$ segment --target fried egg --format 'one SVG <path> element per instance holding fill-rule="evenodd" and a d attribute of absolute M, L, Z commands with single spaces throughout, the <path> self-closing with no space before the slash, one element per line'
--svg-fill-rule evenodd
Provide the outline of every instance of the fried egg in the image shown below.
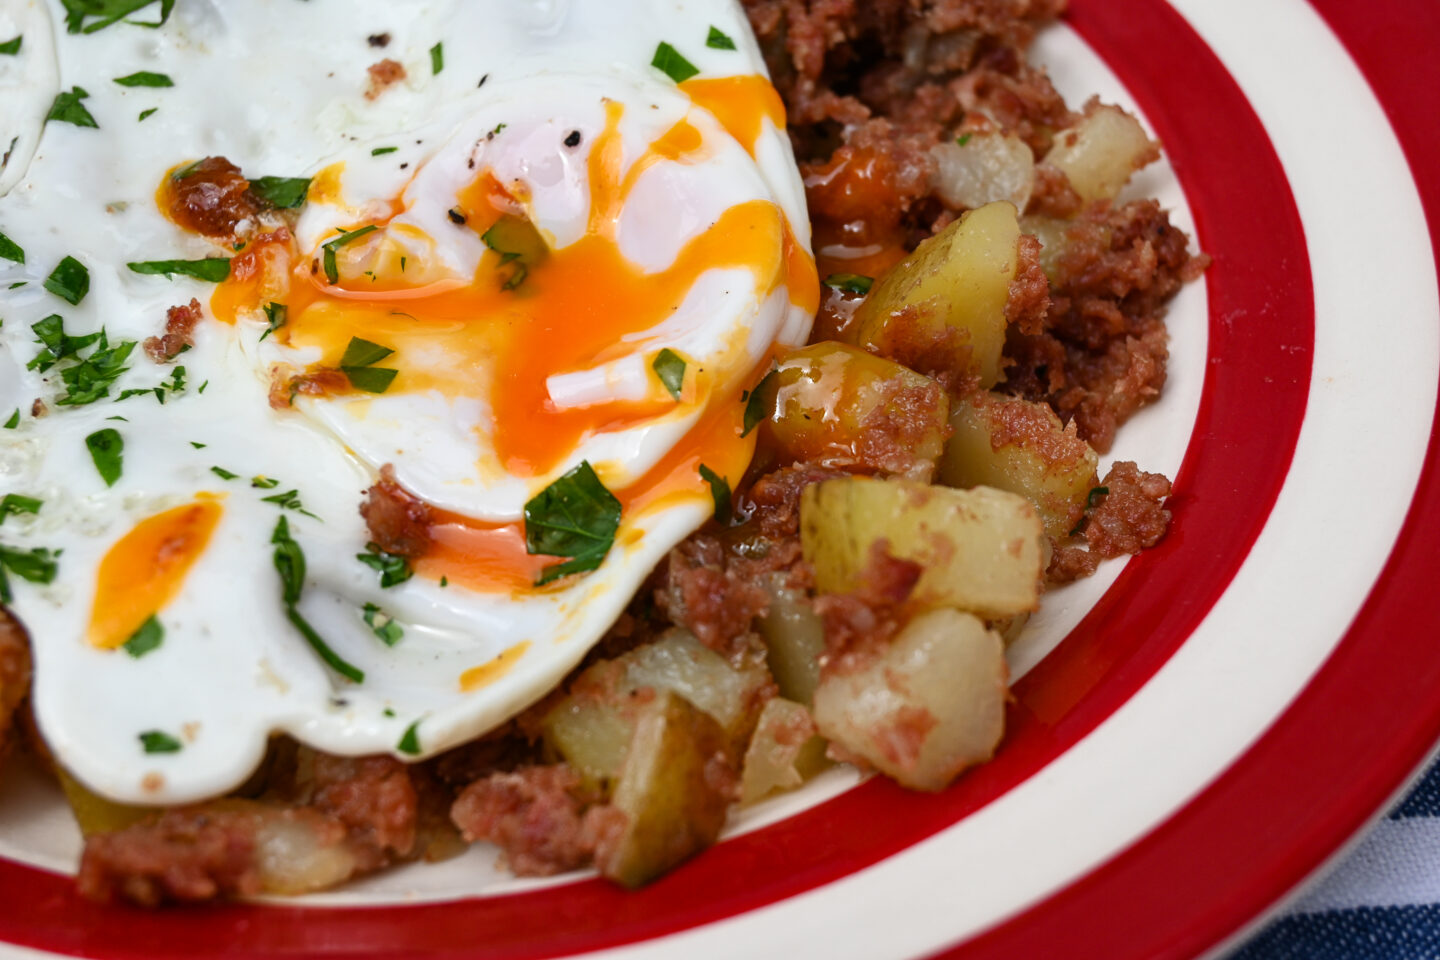
<path fill-rule="evenodd" d="M 742 402 L 778 346 L 803 344 L 819 297 L 802 192 L 777 99 L 739 5 L 731 1 L 394 0 L 183 0 L 158 30 L 124 22 L 71 33 L 60 2 L 0 0 L 0 39 L 23 33 L 20 55 L 0 58 L 0 135 L 12 143 L 0 190 L 0 366 L 0 569 L 36 652 L 35 717 L 57 760 L 92 789 L 120 802 L 178 803 L 221 794 L 244 782 L 277 732 L 332 753 L 426 757 L 492 730 L 554 688 L 605 633 L 667 551 L 714 514 L 717 488 L 740 480 L 753 451 Z M 242 222 L 222 246 L 173 220 L 166 199 L 199 160 L 221 155 L 298 206 L 298 215 Z M 358 507 L 382 474 L 428 508 L 428 550 L 410 561 L 378 551 Z M 158 364 L 140 346 L 194 297 L 203 309 L 187 351 Z M 129 19 L 156 22 L 159 4 Z"/>

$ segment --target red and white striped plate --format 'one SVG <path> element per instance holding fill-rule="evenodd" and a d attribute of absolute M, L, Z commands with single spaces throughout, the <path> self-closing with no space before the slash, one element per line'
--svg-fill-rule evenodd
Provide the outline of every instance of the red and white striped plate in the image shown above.
<path fill-rule="evenodd" d="M 438 867 L 416 867 L 313 901 L 146 913 L 81 903 L 64 874 L 77 842 L 55 794 L 39 781 L 10 776 L 0 793 L 0 956 L 62 955 L 127 960 L 205 957 L 370 958 L 541 958 L 597 951 L 632 957 L 825 956 L 831 958 L 1187 957 L 1220 948 L 1335 853 L 1406 781 L 1440 737 L 1440 561 L 1440 445 L 1435 434 L 1440 320 L 1435 253 L 1440 232 L 1440 126 L 1432 121 L 1440 83 L 1440 7 L 1422 0 L 1073 0 L 1065 25 L 1046 32 L 1036 51 L 1071 100 L 1092 93 L 1138 108 L 1167 151 L 1169 167 L 1146 173 L 1139 189 L 1160 196 L 1215 261 L 1204 281 L 1185 290 L 1172 312 L 1172 380 L 1165 399 L 1129 425 L 1115 454 L 1175 476 L 1174 527 L 1158 549 L 1056 596 L 1012 655 L 1018 679 L 1006 743 L 997 758 L 940 795 L 910 795 L 879 779 L 857 784 L 838 773 L 746 817 L 720 846 L 643 891 L 626 894 L 593 878 L 529 884 L 499 877 L 480 852 Z"/>

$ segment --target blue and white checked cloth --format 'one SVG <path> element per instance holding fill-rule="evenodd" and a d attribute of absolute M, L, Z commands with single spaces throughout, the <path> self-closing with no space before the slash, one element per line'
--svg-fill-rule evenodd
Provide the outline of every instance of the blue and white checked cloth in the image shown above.
<path fill-rule="evenodd" d="M 1437 960 L 1440 956 L 1440 765 L 1433 765 L 1408 795 L 1360 843 L 1345 860 L 1226 960 Z"/>

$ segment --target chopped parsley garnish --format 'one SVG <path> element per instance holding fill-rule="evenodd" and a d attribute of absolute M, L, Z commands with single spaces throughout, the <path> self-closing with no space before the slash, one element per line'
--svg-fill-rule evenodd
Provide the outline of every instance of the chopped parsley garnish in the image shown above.
<path fill-rule="evenodd" d="M 178 365 L 173 370 L 170 379 L 154 387 L 125 389 L 116 399 L 116 403 L 134 396 L 153 395 L 162 406 L 170 395 L 183 392 L 186 388 L 186 368 L 182 365 Z"/>
<path fill-rule="evenodd" d="M 394 350 L 357 337 L 352 337 L 341 359 L 340 368 L 355 389 L 373 393 L 385 393 L 399 372 L 395 369 L 374 367 L 374 364 L 392 355 Z"/>
<path fill-rule="evenodd" d="M 403 630 L 397 621 L 384 612 L 380 607 L 372 603 L 366 603 L 363 608 L 363 619 L 377 637 L 388 646 L 393 646 L 403 638 Z"/>
<path fill-rule="evenodd" d="M 973 134 L 968 132 L 956 138 L 956 144 L 961 147 L 965 147 L 972 138 Z"/>
<path fill-rule="evenodd" d="M 288 319 L 288 310 L 287 305 L 273 302 L 269 302 L 262 308 L 267 320 L 268 326 L 259 339 L 262 341 L 286 324 Z"/>
<path fill-rule="evenodd" d="M 139 113 L 138 117 L 138 121 L 143 121 L 157 112 L 158 108 L 147 108 Z"/>
<path fill-rule="evenodd" d="M 0 258 L 23 264 L 25 263 L 25 254 L 22 248 L 2 232 L 0 232 Z"/>
<path fill-rule="evenodd" d="M 0 55 L 18 55 L 21 49 L 23 40 L 23 35 L 17 36 L 10 40 L 0 44 Z"/>
<path fill-rule="evenodd" d="M 169 260 L 134 262 L 127 263 L 128 268 L 135 273 L 145 275 L 162 275 L 171 279 L 176 275 L 188 276 L 202 281 L 218 283 L 229 278 L 231 261 L 227 258 L 205 258 L 196 260 Z"/>
<path fill-rule="evenodd" d="M 395 146 L 385 146 L 372 149 L 371 154 L 372 157 L 386 155 L 397 152 L 399 148 Z"/>
<path fill-rule="evenodd" d="M 159 20 L 155 22 L 125 21 L 133 25 L 150 28 L 162 26 L 168 19 L 177 0 L 61 0 L 66 12 L 66 25 L 69 33 L 92 33 L 105 28 L 158 1 L 161 5 Z M 87 18 L 97 18 L 87 24 Z"/>
<path fill-rule="evenodd" d="M 824 284 L 829 287 L 848 293 L 863 295 L 868 294 L 873 285 L 873 278 L 861 275 L 848 273 L 836 273 L 825 277 Z"/>
<path fill-rule="evenodd" d="M 312 518 L 319 519 L 316 515 L 304 509 L 303 505 L 298 495 L 298 490 L 293 489 L 285 492 L 262 498 L 262 502 L 273 503 L 284 509 L 294 510 Z"/>
<path fill-rule="evenodd" d="M 47 121 L 55 121 L 69 123 L 79 127 L 98 128 L 97 122 L 81 102 L 90 96 L 82 87 L 74 86 L 71 91 L 58 93 L 46 117 Z"/>
<path fill-rule="evenodd" d="M 207 444 L 201 442 L 189 441 L 190 445 L 197 450 L 206 448 Z"/>
<path fill-rule="evenodd" d="M 164 633 L 163 627 L 156 616 L 152 615 L 131 637 L 122 644 L 123 649 L 133 658 L 138 659 L 160 647 L 163 643 Z"/>
<path fill-rule="evenodd" d="M 80 261 L 71 256 L 66 256 L 58 264 L 44 282 L 45 289 L 73 305 L 78 305 L 88 293 L 90 282 L 88 270 Z"/>
<path fill-rule="evenodd" d="M 1087 498 L 1087 509 L 1094 509 L 1100 502 L 1110 492 L 1108 486 L 1098 486 L 1089 491 Z"/>
<path fill-rule="evenodd" d="M 652 368 L 662 383 L 675 400 L 679 400 L 683 387 L 686 369 L 686 361 L 680 356 L 668 348 L 661 350 L 652 363 Z"/>
<path fill-rule="evenodd" d="M 10 548 L 0 544 L 0 601 L 7 603 L 13 602 L 13 597 L 7 576 L 7 571 L 32 583 L 48 584 L 54 581 L 58 566 L 55 558 L 59 555 L 44 548 L 36 548 L 26 551 Z"/>
<path fill-rule="evenodd" d="M 152 730 L 140 733 L 138 737 L 145 753 L 150 754 L 181 752 L 183 744 L 177 739 L 170 735 L 161 731 Z"/>
<path fill-rule="evenodd" d="M 279 485 L 279 480 L 262 476 L 256 476 L 251 479 L 251 487 L 258 489 L 273 489 Z"/>
<path fill-rule="evenodd" d="M 730 522 L 732 515 L 732 494 L 728 481 L 702 463 L 698 469 L 700 476 L 710 487 L 715 509 L 714 516 L 716 521 L 727 526 Z"/>
<path fill-rule="evenodd" d="M 237 479 L 239 475 L 233 472 L 218 466 L 211 466 L 210 471 L 226 481 Z"/>
<path fill-rule="evenodd" d="M 85 442 L 96 468 L 107 487 L 113 486 L 122 474 L 124 441 L 121 435 L 114 428 L 106 428 L 86 436 Z"/>
<path fill-rule="evenodd" d="M 42 500 L 18 494 L 10 493 L 0 500 L 0 524 L 4 523 L 5 519 L 12 514 L 37 514 L 43 504 Z"/>
<path fill-rule="evenodd" d="M 416 720 L 406 730 L 397 745 L 397 750 L 402 753 L 413 756 L 419 755 L 422 751 L 418 737 L 418 728 L 420 721 Z"/>
<path fill-rule="evenodd" d="M 509 125 L 504 122 L 499 122 L 488 134 L 486 139 L 492 139 L 507 127 Z"/>
<path fill-rule="evenodd" d="M 175 86 L 172 80 L 167 74 L 144 71 L 139 71 L 123 77 L 114 78 L 113 82 L 119 85 L 127 87 L 149 87 L 162 88 Z"/>
<path fill-rule="evenodd" d="M 368 543 L 366 553 L 356 554 L 356 559 L 380 573 L 380 585 L 383 590 L 409 580 L 413 575 L 408 559 L 402 556 L 386 553 L 376 543 Z"/>
<path fill-rule="evenodd" d="M 18 427 L 20 420 L 20 409 L 17 407 L 9 418 L 4 422 L 4 429 L 14 430 Z"/>
<path fill-rule="evenodd" d="M 306 573 L 306 563 L 303 551 L 290 534 L 287 518 L 281 515 L 272 536 L 272 542 L 275 546 L 273 562 L 282 582 L 282 596 L 288 619 L 326 664 L 336 672 L 356 683 L 364 682 L 364 673 L 335 653 L 295 608 L 301 596 Z"/>
<path fill-rule="evenodd" d="M 658 45 L 652 60 L 652 66 L 660 70 L 672 79 L 675 83 L 680 83 L 697 75 L 700 71 L 671 45 L 662 41 Z"/>
<path fill-rule="evenodd" d="M 620 502 L 603 484 L 587 460 L 562 476 L 528 502 L 524 509 L 527 553 L 569 559 L 565 562 L 544 568 L 536 586 L 545 585 L 566 575 L 598 569 L 612 546 L 620 523 L 622 508 Z"/>
<path fill-rule="evenodd" d="M 742 437 L 746 436 L 763 420 L 768 416 L 774 401 L 772 392 L 778 371 L 771 369 L 756 386 L 743 397 L 746 404 L 743 419 Z"/>
<path fill-rule="evenodd" d="M 444 68 L 444 60 L 443 41 L 435 44 L 429 51 L 432 70 L 432 75 L 438 75 Z"/>
<path fill-rule="evenodd" d="M 712 25 L 709 30 L 706 42 L 706 46 L 713 49 L 728 50 L 735 50 L 736 46 L 732 38 Z"/>
<path fill-rule="evenodd" d="M 326 277 L 331 284 L 337 284 L 339 279 L 335 252 L 338 248 L 347 244 L 378 229 L 376 225 L 371 224 L 351 231 L 345 232 L 325 243 L 322 248 L 324 269 Z"/>
<path fill-rule="evenodd" d="M 70 337 L 63 332 L 63 322 L 58 315 L 52 315 L 31 326 L 45 348 L 27 364 L 27 369 L 43 372 L 68 358 L 77 362 L 61 368 L 61 377 L 68 391 L 56 401 L 58 405 L 78 406 L 91 403 L 108 395 L 110 385 L 129 368 L 125 364 L 136 345 L 136 341 L 125 341 L 113 347 L 109 346 L 105 331 L 79 337 Z M 88 357 L 78 358 L 78 351 L 93 343 L 97 345 Z"/>
<path fill-rule="evenodd" d="M 268 176 L 250 180 L 249 192 L 273 208 L 288 209 L 299 207 L 305 202 L 311 182 L 311 178 L 285 178 Z"/>
<path fill-rule="evenodd" d="M 533 223 L 526 218 L 507 214 L 499 218 L 481 237 L 488 248 L 500 254 L 499 265 L 500 269 L 511 268 L 502 283 L 502 290 L 514 290 L 522 284 L 528 275 L 530 269 L 545 259 L 549 252 L 547 244 Z"/>

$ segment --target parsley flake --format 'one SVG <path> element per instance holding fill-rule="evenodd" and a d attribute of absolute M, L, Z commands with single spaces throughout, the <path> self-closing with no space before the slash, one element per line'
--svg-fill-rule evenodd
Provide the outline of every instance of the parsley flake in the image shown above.
<path fill-rule="evenodd" d="M 732 38 L 712 25 L 710 27 L 706 42 L 706 46 L 713 49 L 726 50 L 736 50 L 736 45 Z"/>
<path fill-rule="evenodd" d="M 397 750 L 402 753 L 413 756 L 419 755 L 422 751 L 418 736 L 418 728 L 420 721 L 416 720 L 407 728 L 397 745 Z"/>
<path fill-rule="evenodd" d="M 156 616 L 152 615 L 131 637 L 122 644 L 123 649 L 133 658 L 138 659 L 160 647 L 163 643 L 164 633 L 163 627 Z"/>
<path fill-rule="evenodd" d="M 72 305 L 78 305 L 88 293 L 90 282 L 88 270 L 81 262 L 72 256 L 66 256 L 58 264 L 44 282 L 44 288 Z"/>
<path fill-rule="evenodd" d="M 372 603 L 366 603 L 363 608 L 363 619 L 377 637 L 388 646 L 393 646 L 403 638 L 403 630 L 397 621 L 384 612 L 379 606 Z"/>
<path fill-rule="evenodd" d="M 397 152 L 399 148 L 395 146 L 384 146 L 372 149 L 371 156 L 374 157 L 386 155 Z"/>
<path fill-rule="evenodd" d="M 124 87 L 143 87 L 166 88 L 174 86 L 173 80 L 166 74 L 146 71 L 139 71 L 123 77 L 114 78 L 113 82 Z"/>
<path fill-rule="evenodd" d="M 338 236 L 328 241 L 322 246 L 324 270 L 328 281 L 332 284 L 338 283 L 339 279 L 335 252 L 338 248 L 379 229 L 376 225 L 371 224 L 348 232 L 343 232 Z"/>
<path fill-rule="evenodd" d="M 17 244 L 2 232 L 0 232 L 0 258 L 22 264 L 26 263 L 24 250 Z"/>
<path fill-rule="evenodd" d="M 266 176 L 250 180 L 249 192 L 263 202 L 271 207 L 283 209 L 292 209 L 300 206 L 305 202 L 312 178 L 287 178 Z"/>
<path fill-rule="evenodd" d="M 58 568 L 56 558 L 58 554 L 44 548 L 33 548 L 27 552 L 7 547 L 0 543 L 0 600 L 8 604 L 14 601 L 6 571 L 33 583 L 48 584 L 54 581 Z"/>
<path fill-rule="evenodd" d="M 366 553 L 356 555 L 356 559 L 380 573 L 380 587 L 386 589 L 409 580 L 413 575 L 408 559 L 402 556 L 385 552 L 375 543 L 368 543 Z"/>
<path fill-rule="evenodd" d="M 288 307 L 284 304 L 269 302 L 263 308 L 268 324 L 267 329 L 262 333 L 260 340 L 262 341 L 286 324 L 288 320 Z"/>
<path fill-rule="evenodd" d="M 660 350 L 652 364 L 652 368 L 671 396 L 678 401 L 681 396 L 686 370 L 686 361 L 680 356 L 668 348 Z"/>
<path fill-rule="evenodd" d="M 612 546 L 620 523 L 622 508 L 618 500 L 603 484 L 587 460 L 579 464 L 526 503 L 524 510 L 527 554 L 569 558 L 564 562 L 546 567 L 535 585 L 540 586 L 571 574 L 593 570 L 600 566 Z"/>
<path fill-rule="evenodd" d="M 0 55 L 18 55 L 21 49 L 23 39 L 23 35 L 17 36 L 10 40 L 0 44 Z"/>
<path fill-rule="evenodd" d="M 9 418 L 4 422 L 4 429 L 12 430 L 18 427 L 20 420 L 20 409 L 17 407 Z"/>
<path fill-rule="evenodd" d="M 282 598 L 285 605 L 287 618 L 322 660 L 337 673 L 356 683 L 364 682 L 365 673 L 336 654 L 296 609 L 303 588 L 306 572 L 306 564 L 303 550 L 290 534 L 287 518 L 281 515 L 272 536 L 274 546 L 273 563 L 282 581 Z"/>
<path fill-rule="evenodd" d="M 5 519 L 12 514 L 37 514 L 43 504 L 42 500 L 18 494 L 10 493 L 0 500 L 0 524 L 4 523 Z"/>
<path fill-rule="evenodd" d="M 743 419 L 742 437 L 747 436 L 760 422 L 768 417 L 775 400 L 774 391 L 777 371 L 772 368 L 746 397 L 746 404 Z"/>
<path fill-rule="evenodd" d="M 106 428 L 86 436 L 85 443 L 97 470 L 107 487 L 112 487 L 122 474 L 124 442 L 122 436 L 113 428 Z"/>
<path fill-rule="evenodd" d="M 79 127 L 98 128 L 97 122 L 81 102 L 90 96 L 82 87 L 74 86 L 71 91 L 58 93 L 46 117 L 47 121 L 65 122 Z"/>
<path fill-rule="evenodd" d="M 432 75 L 438 75 L 444 68 L 444 60 L 443 41 L 435 44 L 429 51 L 432 70 Z"/>
<path fill-rule="evenodd" d="M 158 108 L 148 108 L 141 111 L 138 116 L 138 121 L 142 122 L 157 112 Z"/>
<path fill-rule="evenodd" d="M 89 34 L 105 28 L 156 2 L 161 4 L 159 18 L 156 22 L 125 21 L 130 24 L 153 29 L 164 25 L 173 10 L 176 0 L 61 0 L 66 12 L 66 24 L 68 32 Z M 92 22 L 86 22 L 90 17 L 98 18 Z"/>
<path fill-rule="evenodd" d="M 154 730 L 140 733 L 138 736 L 145 754 L 176 753 L 182 750 L 183 744 L 172 736 L 162 731 Z"/>
<path fill-rule="evenodd" d="M 662 41 L 658 45 L 652 60 L 652 66 L 660 70 L 678 84 L 697 75 L 700 71 L 671 45 Z"/>
<path fill-rule="evenodd" d="M 868 294 L 873 285 L 873 278 L 857 274 L 843 273 L 829 274 L 824 281 L 824 285 L 843 292 L 862 295 Z"/>
<path fill-rule="evenodd" d="M 161 275 L 172 279 L 177 275 L 188 276 L 202 281 L 218 283 L 227 279 L 230 275 L 231 261 L 227 258 L 205 258 L 196 260 L 167 260 L 136 262 L 128 262 L 127 267 L 133 272 L 143 275 Z"/>
<path fill-rule="evenodd" d="M 715 509 L 714 518 L 718 523 L 729 525 L 732 515 L 732 496 L 731 489 L 726 479 L 716 473 L 705 465 L 701 464 L 698 469 L 700 476 L 710 487 Z"/>

